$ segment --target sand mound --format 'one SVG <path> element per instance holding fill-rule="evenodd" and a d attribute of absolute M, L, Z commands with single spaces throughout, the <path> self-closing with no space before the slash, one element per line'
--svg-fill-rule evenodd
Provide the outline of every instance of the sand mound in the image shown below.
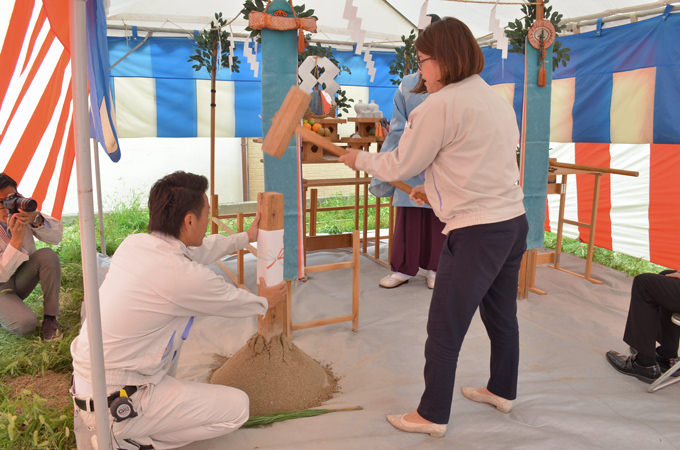
<path fill-rule="evenodd" d="M 283 335 L 272 338 L 268 344 L 261 335 L 254 335 L 244 346 L 211 375 L 210 382 L 239 388 L 247 393 L 250 399 L 250 416 L 258 416 L 279 412 L 305 409 L 317 406 L 331 398 L 332 394 L 337 391 L 337 381 L 330 370 L 307 355 Z"/>

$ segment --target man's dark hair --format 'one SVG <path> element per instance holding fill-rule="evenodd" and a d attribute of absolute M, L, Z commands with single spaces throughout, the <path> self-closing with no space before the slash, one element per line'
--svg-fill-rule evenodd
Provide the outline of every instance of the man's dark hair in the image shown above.
<path fill-rule="evenodd" d="M 17 184 L 15 180 L 13 179 L 8 175 L 4 173 L 0 173 L 0 189 L 3 189 L 8 186 L 12 186 L 16 191 L 17 188 Z"/>
<path fill-rule="evenodd" d="M 178 238 L 185 216 L 190 212 L 198 216 L 202 213 L 204 194 L 208 187 L 208 181 L 206 177 L 181 171 L 177 171 L 162 178 L 153 185 L 150 192 L 148 204 L 149 210 L 149 220 L 148 231 L 152 232 L 157 231 Z"/>

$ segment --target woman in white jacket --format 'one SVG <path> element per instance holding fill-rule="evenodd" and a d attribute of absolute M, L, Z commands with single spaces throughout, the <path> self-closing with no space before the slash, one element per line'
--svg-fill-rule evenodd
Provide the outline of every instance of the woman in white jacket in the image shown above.
<path fill-rule="evenodd" d="M 519 342 L 516 308 L 517 282 L 521 259 L 526 247 L 527 224 L 515 155 L 519 134 L 513 109 L 506 101 L 484 82 L 479 75 L 484 65 L 484 57 L 469 28 L 458 19 L 446 18 L 431 25 L 417 37 L 418 67 L 429 97 L 411 113 L 398 146 L 393 152 L 374 154 L 353 150 L 340 159 L 353 169 L 365 171 L 385 181 L 403 180 L 425 171 L 425 183 L 413 192 L 424 192 L 435 213 L 445 225 L 443 232 L 447 237 L 441 254 L 428 318 L 424 373 L 425 387 L 418 409 L 407 414 L 387 416 L 389 422 L 399 430 L 425 433 L 439 437 L 444 435 L 449 420 L 458 354 L 471 320 L 478 307 L 491 342 L 490 378 L 484 388 L 464 388 L 463 393 L 468 399 L 489 403 L 502 412 L 509 412 L 516 395 Z"/>

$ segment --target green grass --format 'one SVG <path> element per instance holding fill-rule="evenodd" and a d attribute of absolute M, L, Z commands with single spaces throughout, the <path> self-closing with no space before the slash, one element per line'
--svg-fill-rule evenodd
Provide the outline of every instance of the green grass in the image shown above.
<path fill-rule="evenodd" d="M 69 404 L 59 409 L 52 408 L 48 405 L 46 400 L 27 390 L 23 390 L 18 396 L 10 398 L 7 386 L 0 386 L 0 447 L 4 449 L 22 450 L 37 449 L 69 449 L 75 447 L 75 439 L 72 431 L 73 421 L 72 408 Z"/>
<path fill-rule="evenodd" d="M 355 222 L 354 215 L 354 209 L 334 211 L 322 211 L 317 213 L 317 233 L 337 234 L 349 232 L 353 231 Z M 321 199 L 318 204 L 318 208 L 346 206 L 354 206 L 354 196 L 342 196 L 340 193 L 332 196 Z M 389 211 L 387 207 L 381 208 L 380 219 L 381 228 L 387 228 L 389 219 Z M 375 209 L 368 209 L 368 230 L 375 229 Z M 364 212 L 362 208 L 359 211 L 359 228 L 363 229 L 363 220 Z M 368 201 L 369 206 L 375 205 L 376 197 L 369 194 Z M 363 205 L 363 194 L 360 195 L 360 206 Z M 309 230 L 309 217 L 307 217 L 307 230 Z M 382 202 L 387 203 L 390 199 L 383 199 Z"/>
<path fill-rule="evenodd" d="M 648 261 L 642 258 L 635 257 L 622 253 L 598 247 L 593 247 L 593 261 L 597 263 L 614 269 L 632 276 L 635 276 L 642 273 L 657 273 L 668 268 Z M 587 244 L 574 239 L 563 237 L 562 244 L 562 252 L 571 254 L 579 257 L 585 259 L 587 255 Z M 556 233 L 545 232 L 544 248 L 556 249 Z"/>
<path fill-rule="evenodd" d="M 62 263 L 62 286 L 60 294 L 61 312 L 59 319 L 65 333 L 61 341 L 45 343 L 40 339 L 38 330 L 28 337 L 18 337 L 0 329 L 0 382 L 8 378 L 24 375 L 42 375 L 48 370 L 60 373 L 71 373 L 70 344 L 80 330 L 80 308 L 83 296 L 79 223 L 75 220 L 65 225 L 62 243 L 53 247 L 58 253 Z M 73 417 L 71 407 L 55 408 L 34 393 L 26 390 L 14 395 L 4 384 L 0 383 L 0 449 L 33 449 L 37 448 L 68 449 L 76 447 L 72 429 Z M 105 216 L 107 254 L 111 255 L 126 236 L 145 231 L 148 220 L 148 212 L 140 200 L 143 196 L 135 194 Z M 665 268 L 642 259 L 595 247 L 594 261 L 633 276 L 645 272 L 657 272 Z M 340 233 L 353 231 L 354 225 L 354 210 L 319 212 L 317 220 L 317 233 Z M 354 205 L 354 196 L 346 197 L 339 194 L 320 200 L 319 207 Z M 585 258 L 587 245 L 565 237 L 562 251 Z M 42 293 L 39 287 L 25 301 L 42 318 Z M 555 248 L 555 234 L 546 233 L 545 248 Z M 381 215 L 381 225 L 384 229 L 388 223 L 388 208 L 383 208 Z M 369 229 L 374 228 L 375 212 L 369 209 Z M 246 230 L 253 218 L 245 218 Z M 236 230 L 236 221 L 232 220 L 229 226 Z M 374 205 L 376 199 L 371 195 L 369 202 Z M 363 215 L 358 223 L 363 224 Z"/>

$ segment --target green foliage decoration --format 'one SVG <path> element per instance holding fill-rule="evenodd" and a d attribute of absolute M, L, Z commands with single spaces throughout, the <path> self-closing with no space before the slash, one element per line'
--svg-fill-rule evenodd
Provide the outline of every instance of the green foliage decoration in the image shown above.
<path fill-rule="evenodd" d="M 536 6 L 533 4 L 525 4 L 521 6 L 521 10 L 524 14 L 523 18 L 509 22 L 505 31 L 510 43 L 509 51 L 516 53 L 525 53 L 525 42 L 529 29 L 533 23 L 536 16 Z M 564 68 L 570 59 L 570 48 L 563 47 L 560 41 L 555 40 L 553 47 L 553 72 L 561 63 Z M 556 11 L 553 11 L 553 6 L 547 6 L 550 0 L 545 0 L 544 18 L 550 21 L 555 28 L 556 36 L 559 36 L 561 32 L 567 25 L 560 25 L 563 15 Z"/>
<path fill-rule="evenodd" d="M 195 54 L 188 58 L 187 62 L 193 62 L 192 66 L 194 70 L 199 71 L 204 68 L 211 74 L 213 65 L 213 51 L 219 40 L 221 48 L 221 59 L 218 64 L 225 68 L 229 68 L 230 34 L 222 28 L 228 23 L 222 16 L 221 12 L 214 14 L 215 21 L 211 21 L 210 28 L 202 31 L 195 39 Z M 233 55 L 231 71 L 239 73 L 239 58 Z"/>
<path fill-rule="evenodd" d="M 392 75 L 396 75 L 396 78 L 390 79 L 393 85 L 399 85 L 404 77 L 409 74 L 417 72 L 417 52 L 415 46 L 416 34 L 415 30 L 412 29 L 408 37 L 402 35 L 401 39 L 404 45 L 395 49 L 396 53 L 395 59 L 390 65 L 389 73 Z"/>

